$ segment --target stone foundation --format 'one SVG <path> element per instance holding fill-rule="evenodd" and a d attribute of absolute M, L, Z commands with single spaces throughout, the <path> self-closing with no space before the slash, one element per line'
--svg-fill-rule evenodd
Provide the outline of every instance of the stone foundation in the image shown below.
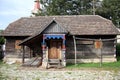
<path fill-rule="evenodd" d="M 8 63 L 12 64 L 14 63 L 18 63 L 22 64 L 22 58 L 17 58 L 13 57 L 15 58 L 4 57 L 3 61 L 5 61 L 3 62 L 10 64 Z M 29 60 L 29 58 L 27 58 L 26 57 L 25 62 Z"/>
<path fill-rule="evenodd" d="M 100 62 L 100 59 L 98 58 L 94 58 L 92 59 L 77 59 L 77 63 L 96 63 Z M 102 62 L 116 62 L 117 61 L 116 58 L 104 58 L 103 57 Z M 66 62 L 69 63 L 75 63 L 75 59 L 67 59 Z"/>

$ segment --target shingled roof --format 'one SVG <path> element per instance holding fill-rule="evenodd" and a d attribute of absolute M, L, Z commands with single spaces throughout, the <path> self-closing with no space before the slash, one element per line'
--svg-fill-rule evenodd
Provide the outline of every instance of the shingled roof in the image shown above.
<path fill-rule="evenodd" d="M 8 25 L 8 26 L 4 31 L 2 35 L 5 36 L 31 36 L 37 32 L 42 32 L 42 30 L 44 30 L 47 25 L 51 23 L 51 21 L 55 21 L 68 31 L 69 31 L 70 34 L 75 35 L 115 35 L 120 33 L 118 31 L 111 21 L 104 18 L 100 16 L 96 15 L 71 15 L 69 16 L 47 16 L 31 17 L 25 17 L 18 20 Z"/>

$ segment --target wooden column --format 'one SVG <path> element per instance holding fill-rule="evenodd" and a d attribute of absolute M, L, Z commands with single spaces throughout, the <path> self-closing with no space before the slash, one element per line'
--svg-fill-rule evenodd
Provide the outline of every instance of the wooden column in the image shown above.
<path fill-rule="evenodd" d="M 77 60 L 76 49 L 76 43 L 75 36 L 73 36 L 74 43 L 74 47 L 75 57 L 75 66 L 77 62 Z"/>
<path fill-rule="evenodd" d="M 65 41 L 66 41 L 65 34 L 63 39 L 62 46 L 62 50 L 66 50 Z"/>
<path fill-rule="evenodd" d="M 32 58 L 32 51 L 30 47 L 30 58 Z"/>
<path fill-rule="evenodd" d="M 42 47 L 43 54 L 45 50 L 45 36 L 43 34 L 43 38 Z"/>
<path fill-rule="evenodd" d="M 42 62 L 42 67 L 46 68 L 47 70 L 48 66 L 48 58 L 46 54 L 46 49 L 45 38 L 46 40 L 44 33 L 43 35 L 42 48 L 43 57 Z"/>
<path fill-rule="evenodd" d="M 65 43 L 66 39 L 64 34 L 63 36 L 63 40 L 62 45 L 62 66 L 65 67 L 66 65 L 66 55 L 65 57 L 66 49 Z"/>
<path fill-rule="evenodd" d="M 115 38 L 114 43 L 114 57 L 116 58 L 117 57 L 116 52 L 116 48 L 117 42 L 117 38 Z"/>
<path fill-rule="evenodd" d="M 26 62 L 25 61 L 25 46 L 23 44 L 23 52 L 22 63 Z"/>

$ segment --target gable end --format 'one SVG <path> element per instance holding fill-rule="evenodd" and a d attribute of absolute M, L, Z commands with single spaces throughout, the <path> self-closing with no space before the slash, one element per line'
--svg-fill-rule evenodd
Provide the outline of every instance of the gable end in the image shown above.
<path fill-rule="evenodd" d="M 59 33 L 57 34 L 63 33 L 67 33 L 67 31 L 64 27 L 63 29 L 63 26 L 59 25 L 60 24 L 56 23 L 56 21 L 54 21 L 49 25 L 48 25 L 44 31 L 42 32 L 46 34 L 50 34 Z"/>

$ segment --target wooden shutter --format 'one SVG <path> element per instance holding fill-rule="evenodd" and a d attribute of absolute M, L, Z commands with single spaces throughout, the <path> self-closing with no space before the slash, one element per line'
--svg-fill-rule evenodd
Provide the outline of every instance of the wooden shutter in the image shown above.
<path fill-rule="evenodd" d="M 95 43 L 95 48 L 98 49 L 102 48 L 102 44 L 103 46 L 102 41 L 96 40 Z"/>
<path fill-rule="evenodd" d="M 21 46 L 19 46 L 19 43 L 22 41 L 20 40 L 16 40 L 15 43 L 15 49 L 21 49 Z"/>

